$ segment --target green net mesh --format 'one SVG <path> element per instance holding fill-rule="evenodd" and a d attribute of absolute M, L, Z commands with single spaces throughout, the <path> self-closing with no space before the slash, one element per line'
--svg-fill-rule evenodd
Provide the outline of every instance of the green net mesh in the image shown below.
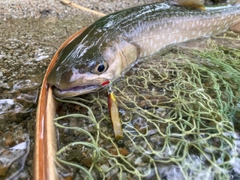
<path fill-rule="evenodd" d="M 240 49 L 230 47 L 240 47 L 240 38 L 236 35 L 230 35 L 226 37 L 220 37 L 213 40 L 209 39 L 202 50 L 190 50 L 186 48 L 176 48 L 164 55 L 157 54 L 137 64 L 119 80 L 113 83 L 113 88 L 118 104 L 124 135 L 124 146 L 119 148 L 114 138 L 113 129 L 109 115 L 107 101 L 107 89 L 78 98 L 63 101 L 58 116 L 54 121 L 59 133 L 59 150 L 56 156 L 61 165 L 71 167 L 76 179 L 186 179 L 223 179 L 240 178 L 240 139 L 239 135 L 240 105 Z"/>

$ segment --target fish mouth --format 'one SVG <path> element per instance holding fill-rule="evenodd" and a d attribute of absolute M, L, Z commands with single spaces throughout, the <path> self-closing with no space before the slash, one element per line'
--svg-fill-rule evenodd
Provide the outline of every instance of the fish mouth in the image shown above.
<path fill-rule="evenodd" d="M 72 97 L 86 94 L 92 92 L 94 92 L 101 88 L 101 86 L 97 85 L 85 85 L 83 86 L 78 86 L 67 89 L 60 89 L 55 86 L 53 86 L 53 94 L 58 97 L 63 98 L 68 97 Z"/>

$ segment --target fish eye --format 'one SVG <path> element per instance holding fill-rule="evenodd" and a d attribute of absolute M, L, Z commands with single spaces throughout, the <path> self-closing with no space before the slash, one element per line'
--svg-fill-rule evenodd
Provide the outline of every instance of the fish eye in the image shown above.
<path fill-rule="evenodd" d="M 103 72 L 105 68 L 104 64 L 101 64 L 99 65 L 97 70 L 99 71 L 97 72 Z"/>
<path fill-rule="evenodd" d="M 94 70 L 96 74 L 100 74 L 106 71 L 107 69 L 107 64 L 104 62 L 99 63 L 96 67 L 95 70 Z"/>

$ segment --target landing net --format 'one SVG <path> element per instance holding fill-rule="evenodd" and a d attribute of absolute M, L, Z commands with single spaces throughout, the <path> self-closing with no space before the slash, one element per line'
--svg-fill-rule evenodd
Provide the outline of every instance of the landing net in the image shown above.
<path fill-rule="evenodd" d="M 205 46 L 199 50 L 192 50 L 176 47 L 165 55 L 156 55 L 135 65 L 124 77 L 114 83 L 112 88 L 117 100 L 124 134 L 124 145 L 119 147 L 115 140 L 107 104 L 107 89 L 78 98 L 66 100 L 62 103 L 58 117 L 54 121 L 58 131 L 59 143 L 59 150 L 56 154 L 60 171 L 69 168 L 74 173 L 75 179 L 153 179 L 228 179 L 240 177 L 240 139 L 239 134 L 240 124 L 240 39 L 235 33 L 229 36 L 206 40 Z M 220 40 L 226 42 L 219 45 Z"/>

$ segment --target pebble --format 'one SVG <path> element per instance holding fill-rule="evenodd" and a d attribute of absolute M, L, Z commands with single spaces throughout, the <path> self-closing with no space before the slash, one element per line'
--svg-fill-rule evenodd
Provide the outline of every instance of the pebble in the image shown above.
<path fill-rule="evenodd" d="M 109 170 L 109 166 L 105 164 L 101 165 L 101 170 L 105 172 L 107 172 Z"/>
<path fill-rule="evenodd" d="M 134 162 L 135 165 L 138 165 L 142 163 L 142 158 L 140 157 L 138 157 Z"/>

